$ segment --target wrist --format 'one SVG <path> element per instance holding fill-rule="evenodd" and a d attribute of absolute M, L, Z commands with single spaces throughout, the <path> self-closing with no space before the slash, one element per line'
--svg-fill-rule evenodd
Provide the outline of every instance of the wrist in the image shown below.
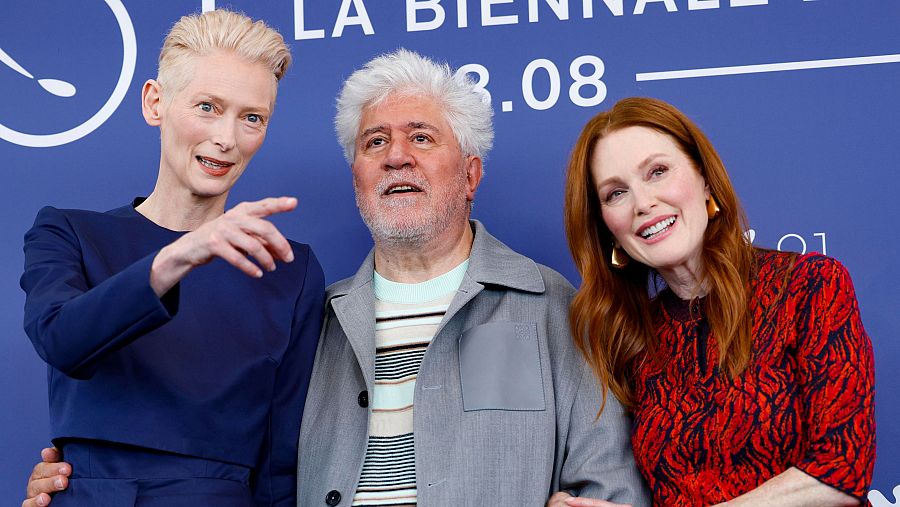
<path fill-rule="evenodd" d="M 177 245 L 174 243 L 162 248 L 153 259 L 150 271 L 150 285 L 158 297 L 161 297 L 184 277 L 193 267 L 184 257 L 177 254 Z"/>

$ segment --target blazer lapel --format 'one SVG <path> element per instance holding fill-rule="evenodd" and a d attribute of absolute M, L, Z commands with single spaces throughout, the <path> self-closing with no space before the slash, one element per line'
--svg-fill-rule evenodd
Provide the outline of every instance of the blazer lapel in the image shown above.
<path fill-rule="evenodd" d="M 515 252 L 488 233 L 482 224 L 476 220 L 470 221 L 474 231 L 474 238 L 467 271 L 456 294 L 451 303 L 435 336 L 436 337 L 449 325 L 454 322 L 452 318 L 483 290 L 486 284 L 497 285 L 528 292 L 543 293 L 545 289 L 542 277 L 534 261 Z M 460 336 L 464 329 L 449 329 L 451 336 Z M 458 328 L 462 322 L 454 324 Z"/>
<path fill-rule="evenodd" d="M 473 219 L 474 238 L 468 270 L 434 337 L 440 336 L 446 326 L 452 325 L 451 336 L 458 336 L 465 330 L 460 328 L 464 323 L 453 318 L 483 290 L 486 284 L 497 285 L 528 292 L 542 293 L 545 289 L 542 277 L 534 261 L 514 252 L 487 232 L 482 224 Z M 355 275 L 351 278 L 335 284 L 328 289 L 328 300 L 335 313 L 339 324 L 351 345 L 363 373 L 367 385 L 371 389 L 374 385 L 375 353 L 375 301 L 372 283 L 374 268 L 374 250 L 372 250 Z"/>
<path fill-rule="evenodd" d="M 340 282 L 329 288 L 328 295 L 329 303 L 333 310 L 338 322 L 353 350 L 362 371 L 367 386 L 371 389 L 374 385 L 375 357 L 375 300 L 372 285 L 372 280 L 374 265 L 374 257 L 372 251 L 354 276 L 350 279 Z"/>
<path fill-rule="evenodd" d="M 471 278 L 467 273 L 463 278 L 462 282 L 450 304 L 435 334 L 435 338 L 439 336 L 446 326 L 453 322 L 453 317 L 480 292 L 484 289 L 484 286 Z M 456 336 L 462 333 L 462 329 L 455 329 L 451 331 L 451 336 Z"/>

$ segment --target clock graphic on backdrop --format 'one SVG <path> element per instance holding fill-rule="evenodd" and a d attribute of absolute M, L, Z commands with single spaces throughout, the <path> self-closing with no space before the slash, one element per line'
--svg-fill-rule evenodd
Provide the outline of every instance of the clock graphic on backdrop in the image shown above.
<path fill-rule="evenodd" d="M 31 133 L 19 131 L 4 124 L 0 117 L 0 138 L 12 143 L 27 147 L 50 147 L 63 145 L 77 140 L 91 133 L 109 119 L 121 103 L 130 85 L 135 70 L 137 51 L 135 31 L 130 17 L 121 0 L 103 0 L 114 15 L 119 29 L 123 49 L 121 66 L 116 85 L 107 99 L 100 108 L 84 121 L 64 130 L 48 133 Z M 22 78 L 30 80 L 45 93 L 56 97 L 71 98 L 78 93 L 77 85 L 66 80 L 64 76 L 49 75 L 36 75 L 29 70 L 29 63 L 0 47 L 0 71 L 12 70 Z"/>

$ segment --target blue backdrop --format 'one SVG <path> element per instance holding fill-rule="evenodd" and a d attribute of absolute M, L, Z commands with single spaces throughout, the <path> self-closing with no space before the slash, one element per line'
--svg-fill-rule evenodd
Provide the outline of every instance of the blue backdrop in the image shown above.
<path fill-rule="evenodd" d="M 844 262 L 853 276 L 876 359 L 878 451 L 873 487 L 888 495 L 900 481 L 900 402 L 900 351 L 896 272 L 891 264 L 900 251 L 893 225 L 900 185 L 896 169 L 900 107 L 900 2 L 864 0 L 238 0 L 226 3 L 203 0 L 152 2 L 133 0 L 2 0 L 0 7 L 0 160 L 7 172 L 0 190 L 0 321 L 4 347 L 0 372 L 0 505 L 18 505 L 29 470 L 48 441 L 46 370 L 22 330 L 22 237 L 41 205 L 106 210 L 152 190 L 158 162 L 158 131 L 143 124 L 139 101 L 141 83 L 155 74 L 156 58 L 166 29 L 183 14 L 227 5 L 276 26 L 293 46 L 295 64 L 280 87 L 277 108 L 266 143 L 232 195 L 232 202 L 288 193 L 300 198 L 299 210 L 275 220 L 287 236 L 313 244 L 331 282 L 352 274 L 372 244 L 354 206 L 350 174 L 332 130 L 334 98 L 344 77 L 374 55 L 404 46 L 469 69 L 493 99 L 497 135 L 473 214 L 512 247 L 558 270 L 579 284 L 566 248 L 561 213 L 565 161 L 580 128 L 588 118 L 624 96 L 647 95 L 673 102 L 703 127 L 723 157 L 750 217 L 755 244 L 788 250 L 824 252 Z"/>

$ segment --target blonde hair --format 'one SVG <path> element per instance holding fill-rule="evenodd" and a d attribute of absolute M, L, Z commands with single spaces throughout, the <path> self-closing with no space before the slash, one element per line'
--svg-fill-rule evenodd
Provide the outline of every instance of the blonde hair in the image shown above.
<path fill-rule="evenodd" d="M 245 15 L 227 10 L 216 10 L 199 14 L 187 15 L 175 23 L 165 38 L 159 59 L 157 80 L 163 90 L 163 94 L 170 97 L 185 87 L 191 77 L 189 61 L 194 57 L 208 55 L 217 51 L 230 51 L 252 63 L 261 63 L 271 70 L 277 82 L 285 74 L 292 60 L 289 48 L 280 34 L 260 20 L 254 21 Z"/>

